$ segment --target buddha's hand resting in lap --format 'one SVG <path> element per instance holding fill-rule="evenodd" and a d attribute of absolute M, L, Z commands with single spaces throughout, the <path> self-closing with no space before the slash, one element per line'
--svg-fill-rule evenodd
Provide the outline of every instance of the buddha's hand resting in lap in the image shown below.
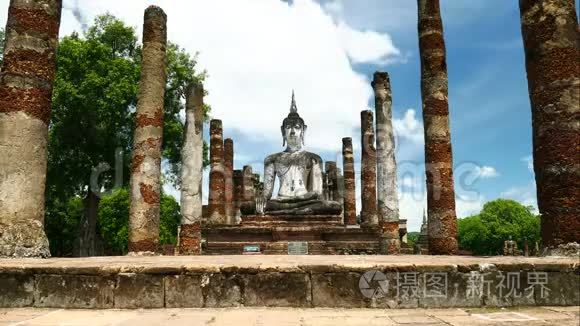
<path fill-rule="evenodd" d="M 266 199 L 264 196 L 259 196 L 255 199 L 256 203 L 256 210 L 257 214 L 262 215 L 264 215 L 264 212 L 267 200 Z"/>
<path fill-rule="evenodd" d="M 277 198 L 277 201 L 282 203 L 287 202 L 293 202 L 311 200 L 320 198 L 319 197 L 319 196 L 316 192 L 310 191 L 306 193 L 305 194 L 293 197 L 283 198 Z"/>

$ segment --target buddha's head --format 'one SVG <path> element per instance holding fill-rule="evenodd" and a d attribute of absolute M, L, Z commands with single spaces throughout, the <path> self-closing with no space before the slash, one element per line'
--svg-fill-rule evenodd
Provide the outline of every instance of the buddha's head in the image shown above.
<path fill-rule="evenodd" d="M 286 118 L 284 119 L 282 124 L 281 129 L 283 140 L 283 147 L 287 143 L 289 148 L 296 149 L 300 149 L 304 144 L 304 140 L 305 132 L 307 127 L 302 119 L 297 112 L 297 108 L 294 96 L 294 92 L 292 92 L 292 98 L 290 112 Z"/>

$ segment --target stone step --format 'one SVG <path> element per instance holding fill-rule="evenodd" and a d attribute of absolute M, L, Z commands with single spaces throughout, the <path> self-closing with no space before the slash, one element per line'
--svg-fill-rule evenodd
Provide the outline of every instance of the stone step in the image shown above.
<path fill-rule="evenodd" d="M 379 246 L 378 240 L 369 240 L 365 241 L 308 241 L 308 254 L 352 254 L 356 253 L 361 254 L 378 254 Z M 256 245 L 261 247 L 262 254 L 288 254 L 288 241 L 261 242 L 241 241 L 243 242 L 221 241 L 208 241 L 203 248 L 203 254 L 242 254 L 244 245 Z"/>
<path fill-rule="evenodd" d="M 580 265 L 577 258 L 490 257 L 401 255 L 397 256 L 364 255 L 342 256 L 299 255 L 219 255 L 215 256 L 139 256 L 35 259 L 0 259 L 0 307 L 77 308 L 116 308 L 120 309 L 198 307 L 257 307 L 402 308 L 443 308 L 541 306 L 576 306 L 580 304 Z"/>

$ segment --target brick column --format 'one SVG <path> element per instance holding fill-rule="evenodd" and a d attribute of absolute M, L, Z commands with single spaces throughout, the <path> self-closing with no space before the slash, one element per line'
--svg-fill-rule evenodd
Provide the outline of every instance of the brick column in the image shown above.
<path fill-rule="evenodd" d="M 234 202 L 234 221 L 240 216 L 241 212 L 241 205 L 244 199 L 243 174 L 242 170 L 233 170 L 233 176 L 234 190 L 233 194 Z"/>
<path fill-rule="evenodd" d="M 241 211 L 243 215 L 255 214 L 255 199 L 254 176 L 251 166 L 247 165 L 243 167 L 242 174 L 242 189 L 243 197 L 241 203 Z"/>
<path fill-rule="evenodd" d="M 380 252 L 384 254 L 397 254 L 400 248 L 399 231 L 399 215 L 397 191 L 397 176 L 395 154 L 395 143 L 392 122 L 392 96 L 389 75 L 385 72 L 375 72 L 372 86 L 374 90 L 375 100 L 376 128 L 377 168 L 377 201 L 379 218 L 382 228 L 382 232 Z"/>
<path fill-rule="evenodd" d="M 361 151 L 362 155 L 361 160 L 361 192 L 362 196 L 361 205 L 362 206 L 361 215 L 362 224 L 366 226 L 377 226 L 378 224 L 376 189 L 376 154 L 373 116 L 372 111 L 366 110 L 361 112 Z"/>
<path fill-rule="evenodd" d="M 421 90 L 423 106 L 423 115 L 425 134 L 425 153 L 427 188 L 427 196 L 429 227 L 429 249 L 432 254 L 453 254 L 457 249 L 457 224 L 455 208 L 455 199 L 453 179 L 453 165 L 448 112 L 448 83 L 442 22 L 440 12 L 439 0 L 418 0 L 418 17 L 419 43 L 421 62 Z"/>
<path fill-rule="evenodd" d="M 521 25 L 524 44 L 529 93 L 532 112 L 533 153 L 538 205 L 541 216 L 542 239 L 545 246 L 552 247 L 572 242 L 580 242 L 580 130 L 579 126 L 580 98 L 580 35 L 577 15 L 574 5 L 574 0 L 520 0 Z"/>
<path fill-rule="evenodd" d="M 186 255 L 201 254 L 201 231 L 202 209 L 202 186 L 203 164 L 203 98 L 204 92 L 202 84 L 194 85 L 193 84 L 188 87 L 186 95 L 186 109 L 185 138 L 182 151 L 181 192 L 181 210 L 182 218 L 179 237 L 179 254 Z"/>
<path fill-rule="evenodd" d="M 48 125 L 50 120 L 51 98 L 55 73 L 56 52 L 62 5 L 61 0 L 45 1 L 16 1 L 12 0 L 8 9 L 3 60 L 0 77 L 0 257 L 50 257 L 49 244 L 44 231 L 46 167 L 47 163 L 47 145 Z"/>
<path fill-rule="evenodd" d="M 356 192 L 355 188 L 356 186 L 354 162 L 352 142 L 352 138 L 346 137 L 342 139 L 343 170 L 344 170 L 344 220 L 347 225 L 357 225 L 356 216 Z"/>
<path fill-rule="evenodd" d="M 214 119 L 210 121 L 210 167 L 209 184 L 208 209 L 208 214 L 210 223 L 215 224 L 225 224 L 225 174 L 224 159 L 222 121 L 220 120 Z"/>
<path fill-rule="evenodd" d="M 336 201 L 338 196 L 337 195 L 337 188 L 338 190 L 337 181 L 337 166 L 335 161 L 326 161 L 325 164 L 325 173 L 327 177 L 328 196 L 328 200 Z"/>
<path fill-rule="evenodd" d="M 227 224 L 234 224 L 235 213 L 234 208 L 234 198 L 233 193 L 234 189 L 233 176 L 234 154 L 234 144 L 232 138 L 226 138 L 224 141 L 224 156 L 225 178 L 225 194 L 224 198 L 225 214 L 225 220 Z"/>
<path fill-rule="evenodd" d="M 338 167 L 336 169 L 336 188 L 335 197 L 334 201 L 339 202 L 342 208 L 344 205 L 344 177 L 342 173 L 342 169 Z M 344 209 L 341 214 L 344 218 Z"/>
<path fill-rule="evenodd" d="M 144 14 L 142 58 L 140 82 L 140 88 L 135 116 L 135 125 L 130 187 L 131 200 L 129 217 L 128 248 L 130 252 L 158 252 L 161 179 L 161 153 L 163 126 L 164 97 L 166 81 L 166 55 L 167 31 L 166 26 L 167 18 L 161 7 L 151 6 L 146 9 Z"/>

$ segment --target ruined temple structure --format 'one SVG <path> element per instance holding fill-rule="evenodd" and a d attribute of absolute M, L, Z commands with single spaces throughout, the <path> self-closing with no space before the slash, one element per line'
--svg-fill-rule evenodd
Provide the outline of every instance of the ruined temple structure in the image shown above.
<path fill-rule="evenodd" d="M 51 98 L 56 67 L 56 51 L 62 6 L 62 1 L 39 2 L 11 1 L 8 10 L 2 66 L 0 73 L 0 257 L 50 257 L 48 240 L 44 231 L 45 199 L 44 201 L 46 174 L 48 126 L 50 120 Z"/>
<path fill-rule="evenodd" d="M 542 239 L 545 246 L 554 247 L 580 241 L 580 140 L 579 123 L 580 101 L 580 33 L 578 19 L 573 0 L 520 0 L 521 25 L 525 55 L 529 94 L 532 112 L 533 150 L 533 163 L 537 188 L 538 207 L 542 218 Z"/>
<path fill-rule="evenodd" d="M 421 88 L 425 142 L 425 164 L 426 168 L 429 241 L 429 249 L 431 253 L 445 255 L 454 253 L 458 250 L 457 233 L 457 225 L 453 176 L 453 164 L 451 138 L 449 122 L 448 81 L 445 46 L 439 0 L 418 0 L 418 22 L 419 44 L 421 63 Z"/>
<path fill-rule="evenodd" d="M 323 162 L 319 155 L 304 150 L 306 123 L 298 113 L 298 106 L 292 93 L 290 112 L 282 123 L 282 132 L 284 151 L 265 157 L 263 178 L 252 172 L 251 166 L 244 166 L 243 170 L 236 170 L 233 164 L 233 140 L 222 140 L 222 122 L 214 119 L 210 125 L 211 141 L 210 150 L 211 170 L 210 175 L 209 204 L 202 220 L 202 254 L 240 254 L 249 250 L 266 254 L 287 254 L 297 250 L 303 254 L 370 254 L 387 253 L 380 250 L 384 231 L 378 222 L 376 190 L 370 191 L 363 207 L 364 219 L 360 226 L 356 221 L 355 178 L 352 149 L 352 139 L 343 138 L 344 176 L 334 160 Z M 363 187 L 376 189 L 376 157 L 371 151 L 363 153 L 363 158 L 368 161 Z M 362 130 L 369 135 L 364 141 L 371 142 L 369 149 L 375 149 L 371 111 L 363 111 Z M 406 221 L 397 218 L 394 234 L 397 249 L 388 253 L 398 253 L 399 241 L 406 236 Z M 274 185 L 277 178 L 280 184 L 274 197 Z M 230 187 L 223 179 L 232 178 Z M 232 194 L 224 197 L 230 190 Z"/>
<path fill-rule="evenodd" d="M 155 6 L 151 6 L 146 9 L 144 14 L 143 37 L 142 64 L 139 93 L 135 116 L 135 128 L 133 144 L 133 154 L 131 168 L 129 230 L 128 234 L 129 242 L 128 247 L 130 252 L 157 252 L 159 240 L 160 198 L 161 188 L 161 153 L 163 129 L 163 114 L 166 77 L 165 69 L 167 36 L 167 16 L 161 8 Z"/>

